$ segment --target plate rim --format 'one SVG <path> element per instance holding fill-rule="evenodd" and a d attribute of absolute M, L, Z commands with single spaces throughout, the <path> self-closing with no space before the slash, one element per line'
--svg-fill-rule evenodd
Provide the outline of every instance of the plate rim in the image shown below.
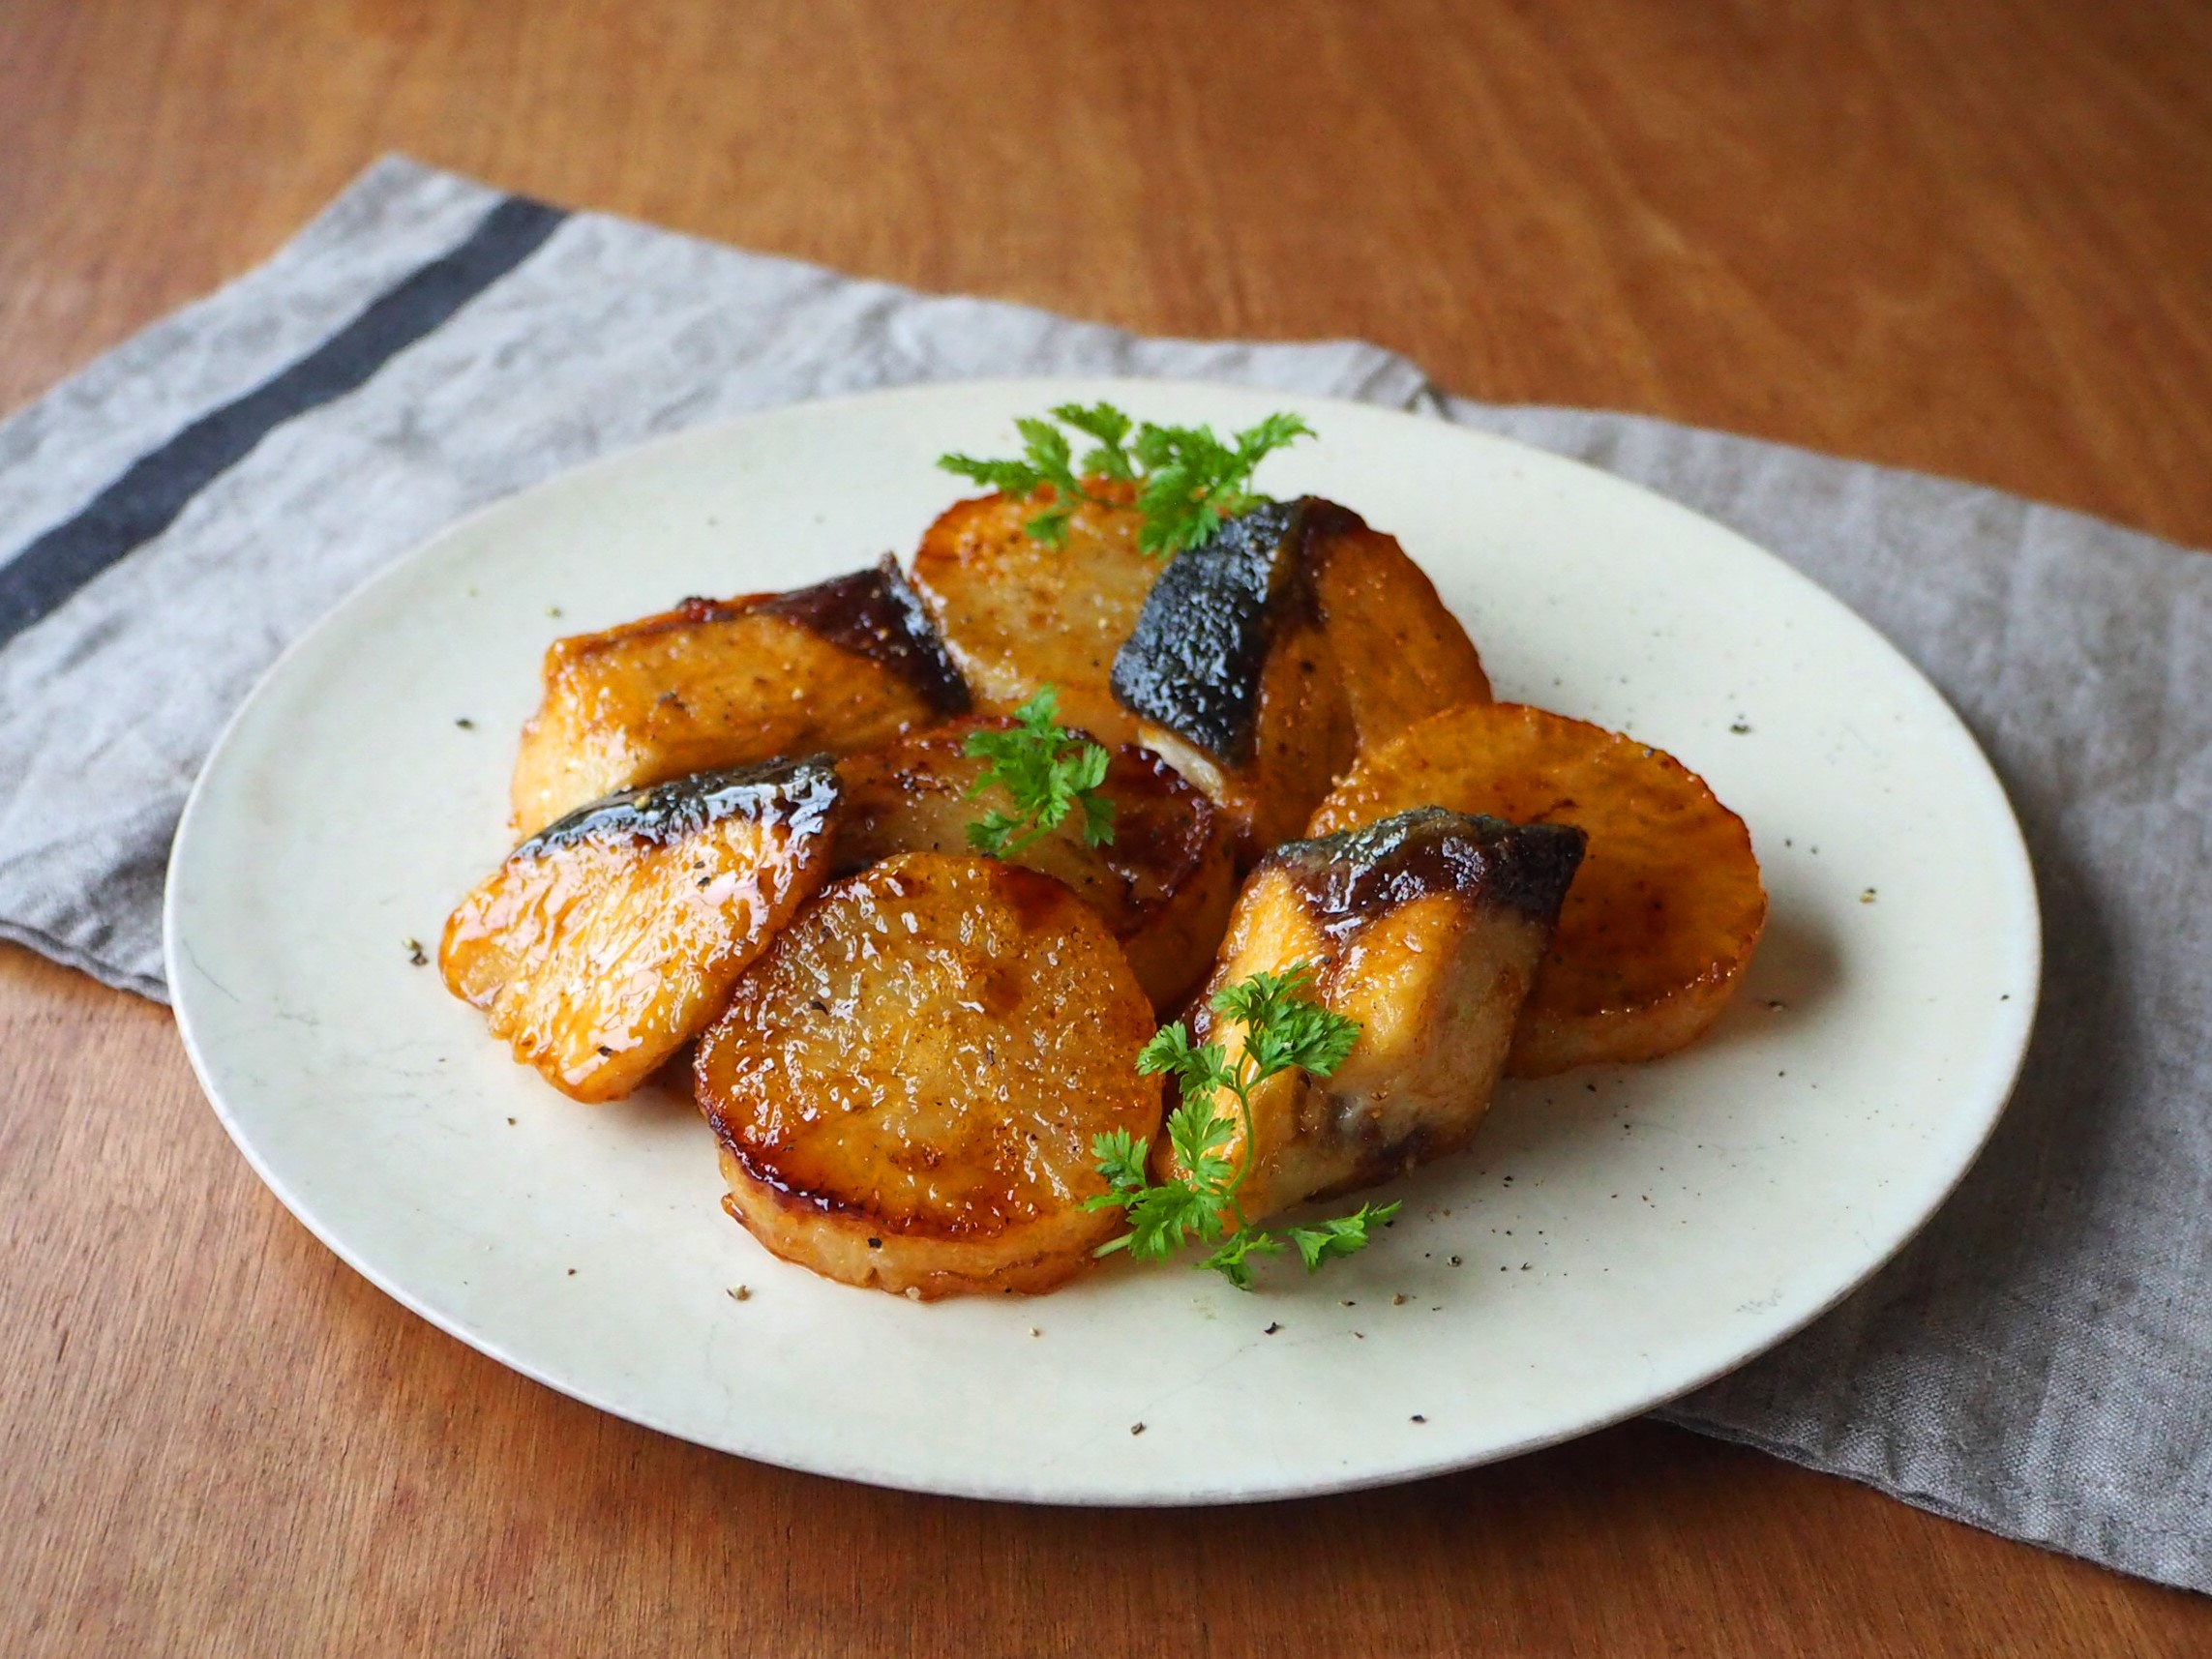
<path fill-rule="evenodd" d="M 1794 565 L 1731 526 L 1648 487 L 1574 457 L 1418 410 L 1323 394 L 1200 379 L 1107 374 L 1049 374 L 930 380 L 805 400 L 733 414 L 628 443 L 478 505 L 447 522 L 352 586 L 278 653 L 232 711 L 198 770 L 179 818 L 164 870 L 162 915 L 164 963 L 175 1023 L 196 1081 L 229 1139 L 262 1184 L 317 1241 L 386 1295 L 449 1337 L 566 1398 L 673 1438 L 793 1471 L 925 1495 L 1064 1507 L 1185 1508 L 1286 1501 L 1426 1480 L 1542 1450 L 1662 1408 L 1780 1347 L 1866 1286 L 1924 1231 L 1980 1161 L 2016 1093 L 2040 1011 L 2045 940 L 2036 873 L 2017 811 L 1989 755 L 1940 688 L 1872 623 Z M 447 546 L 526 497 L 632 463 L 643 452 L 693 443 L 793 415 L 929 400 L 948 393 L 1042 395 L 1060 402 L 1114 390 L 1141 397 L 1146 388 L 1255 400 L 1283 399 L 1416 423 L 1475 444 L 1566 466 L 1731 541 L 1796 583 L 1801 600 L 1831 610 L 1905 672 L 1982 764 L 1974 782 L 1991 793 L 2009 832 L 2001 860 L 2020 924 L 2024 994 L 2013 997 L 2006 1021 L 1991 1020 L 1992 1052 L 2010 1047 L 1972 1141 L 1913 1221 L 1827 1296 L 1767 1330 L 1740 1354 L 1620 1409 L 1478 1453 L 1263 1488 L 1104 1489 L 916 1478 L 852 1459 L 793 1457 L 766 1447 L 712 1440 L 555 1376 L 510 1351 L 500 1340 L 442 1313 L 345 1244 L 256 1149 L 221 1089 L 194 1025 L 181 963 L 192 954 L 178 916 L 179 873 L 191 855 L 204 798 L 252 713 L 276 682 L 360 603 L 439 557 Z"/>

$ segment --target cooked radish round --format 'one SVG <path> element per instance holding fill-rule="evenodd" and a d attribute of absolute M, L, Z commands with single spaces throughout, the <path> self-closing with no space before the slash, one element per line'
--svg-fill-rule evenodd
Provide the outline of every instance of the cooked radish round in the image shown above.
<path fill-rule="evenodd" d="M 1134 1068 L 1153 1026 L 1151 1005 L 1107 927 L 1058 879 L 993 860 L 910 852 L 824 890 L 741 979 L 729 1009 L 702 1040 L 696 1059 L 697 1096 L 720 1141 L 731 1212 L 772 1253 L 846 1283 L 921 1295 L 1050 1289 L 1082 1270 L 1120 1220 L 1083 1207 L 1105 1184 L 1092 1168 L 1092 1139 L 1115 1128 L 1150 1138 L 1160 1126 L 1161 1085 Z"/>
<path fill-rule="evenodd" d="M 1442 602 L 1432 582 L 1392 537 L 1373 529 L 1349 510 L 1308 499 L 1310 578 L 1324 631 L 1345 692 L 1361 753 L 1390 741 L 1416 721 L 1446 707 L 1491 700 L 1490 685 L 1466 629 Z"/>
<path fill-rule="evenodd" d="M 1164 1010 L 1188 994 L 1210 968 L 1237 892 L 1226 822 L 1206 797 L 1151 753 L 1126 746 L 1113 751 L 1099 794 L 1114 807 L 1114 839 L 1094 847 L 1085 843 L 1080 811 L 1014 855 L 1012 862 L 1059 877 L 1098 913 L 1121 943 L 1156 1009 Z M 840 762 L 845 800 L 832 869 L 843 875 L 903 851 L 969 852 L 968 828 L 992 808 L 1008 804 L 1002 789 L 969 796 L 990 762 L 965 754 L 967 734 L 983 726 L 1007 727 L 1014 723 L 1001 718 L 971 720 Z"/>
<path fill-rule="evenodd" d="M 1126 639 L 1163 562 L 1138 549 L 1139 514 L 1127 509 L 1085 504 L 1069 518 L 1063 546 L 1050 548 L 1028 537 L 1024 527 L 1050 501 L 1049 490 L 1032 499 L 998 494 L 955 503 L 930 526 L 914 558 L 914 581 L 981 713 L 1010 714 L 1048 683 L 1059 691 L 1061 718 L 1112 745 L 1136 741 L 1136 719 L 1118 704 L 1107 683 L 1116 654 Z M 1132 486 L 1094 478 L 1087 486 L 1103 498 L 1133 497 Z"/>
<path fill-rule="evenodd" d="M 1522 823 L 1572 823 L 1589 834 L 1588 851 L 1567 898 L 1556 933 L 1516 1029 L 1509 1071 L 1539 1077 L 1579 1065 L 1650 1059 L 1685 1047 L 1709 1027 L 1738 985 L 1764 925 L 1766 899 L 1747 828 L 1696 776 L 1661 751 L 1585 723 L 1520 704 L 1467 704 L 1425 719 L 1359 762 L 1316 811 L 1309 833 L 1327 835 L 1428 804 Z"/>

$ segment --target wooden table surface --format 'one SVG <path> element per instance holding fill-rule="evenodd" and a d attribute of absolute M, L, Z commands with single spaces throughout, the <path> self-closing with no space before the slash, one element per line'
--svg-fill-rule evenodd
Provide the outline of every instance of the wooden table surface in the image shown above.
<path fill-rule="evenodd" d="M 2182 0 L 1866 0 L 1776 5 L 1602 0 L 1073 6 L 879 0 L 0 0 L 0 408 L 16 405 L 134 330 L 261 258 L 376 154 L 395 148 L 516 189 L 927 287 L 1001 295 L 1157 332 L 1379 340 L 1473 396 L 1624 407 L 1976 479 L 2212 546 L 2212 13 Z M 0 950 L 0 1651 L 12 1653 L 2212 1653 L 2212 1603 L 1982 1534 L 1843 1482 L 1644 1423 L 1501 1466 L 1367 1496 L 1206 1514 L 1045 1512 L 885 1494 L 744 1464 L 617 1422 L 519 1378 L 404 1312 L 332 1259 L 258 1186 L 204 1107 L 164 1011 Z"/>

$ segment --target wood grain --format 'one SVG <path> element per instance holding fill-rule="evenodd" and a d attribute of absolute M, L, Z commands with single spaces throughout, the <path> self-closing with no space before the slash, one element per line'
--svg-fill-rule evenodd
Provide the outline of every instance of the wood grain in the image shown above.
<path fill-rule="evenodd" d="M 0 7 L 0 407 L 30 398 L 105 346 L 264 256 L 371 158 L 393 147 L 523 190 L 933 288 L 979 290 L 1161 332 L 1379 339 L 1475 396 L 1625 407 L 1960 475 L 2212 545 L 2212 12 L 2187 5 L 2021 0 L 1275 4 L 683 3 L 679 0 L 9 0 Z M 611 1420 L 518 1378 L 406 1315 L 333 1259 L 260 1189 L 203 1107 L 165 1015 L 11 950 L 0 959 L 0 1651 L 33 1653 L 1047 1652 L 2197 1653 L 2212 1650 L 2212 1604 L 1986 1536 L 1846 1484 L 1647 1424 L 1473 1474 L 1360 1496 L 1205 1515 L 1043 1512 L 873 1493 L 717 1457 Z"/>

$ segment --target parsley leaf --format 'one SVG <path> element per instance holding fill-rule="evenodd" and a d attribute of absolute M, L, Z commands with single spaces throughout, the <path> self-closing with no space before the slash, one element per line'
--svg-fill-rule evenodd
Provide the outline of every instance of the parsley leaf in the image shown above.
<path fill-rule="evenodd" d="M 1056 406 L 1051 412 L 1055 419 L 1096 441 L 1097 446 L 1086 453 L 1081 469 L 1088 475 L 1101 476 L 1120 481 L 1133 481 L 1134 475 L 1124 442 L 1133 428 L 1129 417 L 1110 404 L 1102 402 L 1089 407 L 1072 403 Z"/>
<path fill-rule="evenodd" d="M 1138 1259 L 1162 1259 L 1182 1246 L 1194 1234 L 1209 1241 L 1219 1237 L 1222 1229 L 1220 1205 L 1215 1196 L 1186 1183 L 1163 1183 L 1145 1188 L 1126 1206 L 1131 1230 L 1126 1236 L 1127 1246 Z M 1124 1242 L 1117 1239 L 1103 1254 Z"/>
<path fill-rule="evenodd" d="M 1064 545 L 1067 521 L 1078 505 L 1089 498 L 1074 471 L 1071 445 L 1065 433 L 1047 420 L 1024 417 L 1014 423 L 1024 441 L 1024 457 L 1018 460 L 990 460 L 955 454 L 941 456 L 938 464 L 941 468 L 1013 496 L 1028 497 L 1049 485 L 1052 497 L 1024 528 L 1036 542 L 1057 548 Z M 1087 457 L 1086 468 L 1097 470 Z"/>
<path fill-rule="evenodd" d="M 1087 845 L 1108 844 L 1114 840 L 1114 803 L 1097 793 L 1109 768 L 1108 751 L 1056 724 L 1057 693 L 1046 685 L 1017 711 L 1013 727 L 972 730 L 965 742 L 964 755 L 991 761 L 967 793 L 971 800 L 998 786 L 1012 798 L 1014 811 L 995 808 L 966 829 L 971 847 L 987 856 L 1008 858 L 1029 847 L 1065 820 L 1079 803 L 1084 813 L 1082 833 Z"/>
<path fill-rule="evenodd" d="M 1220 1272 L 1239 1289 L 1249 1291 L 1254 1289 L 1249 1261 L 1250 1257 L 1280 1255 L 1284 1248 L 1283 1244 L 1269 1233 L 1246 1227 L 1242 1229 L 1197 1265 Z"/>
<path fill-rule="evenodd" d="M 1147 1185 L 1146 1164 L 1150 1143 L 1147 1139 L 1131 1137 L 1126 1130 L 1116 1130 L 1095 1138 L 1094 1148 L 1100 1171 L 1106 1175 L 1113 1192 L 1135 1192 Z M 1110 1206 L 1114 1201 L 1110 1197 L 1102 1196 L 1089 1201 L 1088 1207 L 1094 1209 Z"/>
<path fill-rule="evenodd" d="M 1147 519 L 1138 539 L 1144 551 L 1168 556 L 1208 541 L 1222 521 L 1270 499 L 1248 488 L 1257 465 L 1268 454 L 1312 432 L 1296 414 L 1275 413 L 1237 435 L 1232 445 L 1221 442 L 1209 426 L 1161 428 L 1147 423 L 1139 431 L 1134 449 L 1143 473 L 1138 505 Z"/>
<path fill-rule="evenodd" d="M 1237 1168 L 1221 1152 L 1236 1136 L 1237 1125 L 1234 1119 L 1214 1112 L 1212 1100 L 1202 1097 L 1186 1098 L 1168 1118 L 1170 1143 L 1186 1172 L 1186 1183 L 1206 1196 L 1226 1196 Z"/>
<path fill-rule="evenodd" d="M 1244 1024 L 1247 1053 L 1262 1076 L 1295 1068 L 1325 1078 L 1331 1075 L 1356 1044 L 1360 1029 L 1358 1023 L 1335 1014 L 1303 994 L 1311 980 L 1311 971 L 1302 962 L 1278 974 L 1259 973 L 1221 991 L 1212 1001 L 1216 1011 Z"/>
<path fill-rule="evenodd" d="M 1325 1078 L 1340 1065 L 1358 1040 L 1360 1025 L 1308 995 L 1312 970 L 1300 962 L 1278 973 L 1259 973 L 1223 989 L 1212 997 L 1212 1009 L 1244 1026 L 1241 1052 L 1233 1060 L 1224 1044 L 1194 1044 L 1181 1022 L 1160 1027 L 1137 1056 L 1140 1073 L 1176 1077 L 1182 1098 L 1165 1125 L 1180 1173 L 1153 1183 L 1145 1170 L 1148 1143 L 1121 1132 L 1095 1138 L 1092 1154 L 1111 1190 L 1087 1201 L 1090 1209 L 1122 1208 L 1130 1229 L 1098 1249 L 1100 1257 L 1125 1248 L 1139 1259 L 1162 1259 L 1192 1241 L 1215 1247 L 1196 1265 L 1219 1272 L 1240 1289 L 1253 1289 L 1253 1259 L 1284 1253 L 1285 1241 L 1247 1223 L 1237 1197 L 1251 1164 L 1253 1138 L 1251 1091 L 1270 1078 L 1295 1068 Z M 1311 1272 L 1331 1258 L 1352 1255 L 1369 1243 L 1369 1229 L 1392 1219 L 1399 1207 L 1396 1201 L 1288 1231 L 1289 1243 Z M 1241 1161 L 1227 1155 L 1241 1132 L 1244 1150 Z"/>
<path fill-rule="evenodd" d="M 1161 1027 L 1139 1054 L 1136 1065 L 1142 1075 L 1167 1073 L 1176 1076 L 1186 1098 L 1207 1095 L 1227 1084 L 1229 1073 L 1225 1049 L 1218 1045 L 1192 1046 L 1185 1026 L 1179 1022 Z"/>
<path fill-rule="evenodd" d="M 1331 1219 L 1312 1228 L 1293 1227 L 1288 1234 L 1309 1273 L 1318 1270 L 1328 1259 L 1355 1254 L 1369 1242 L 1368 1228 L 1388 1224 L 1400 1211 L 1400 1201 L 1393 1200 L 1379 1207 L 1366 1203 L 1351 1215 Z"/>
<path fill-rule="evenodd" d="M 1207 541 L 1223 520 L 1270 499 L 1250 488 L 1255 468 L 1271 452 L 1313 433 L 1300 416 L 1285 412 L 1271 414 L 1225 443 L 1209 426 L 1180 427 L 1137 424 L 1112 404 L 1067 404 L 1053 407 L 1049 420 L 1030 416 L 1014 423 L 1024 441 L 1022 459 L 991 460 L 955 453 L 939 457 L 939 467 L 1012 496 L 1031 497 L 1049 487 L 1050 496 L 1024 527 L 1031 537 L 1046 547 L 1064 547 L 1067 520 L 1083 502 L 1119 510 L 1119 504 L 1092 494 L 1084 486 L 1086 476 L 1136 484 L 1140 549 L 1164 558 Z M 1077 466 L 1062 426 L 1093 442 Z"/>

